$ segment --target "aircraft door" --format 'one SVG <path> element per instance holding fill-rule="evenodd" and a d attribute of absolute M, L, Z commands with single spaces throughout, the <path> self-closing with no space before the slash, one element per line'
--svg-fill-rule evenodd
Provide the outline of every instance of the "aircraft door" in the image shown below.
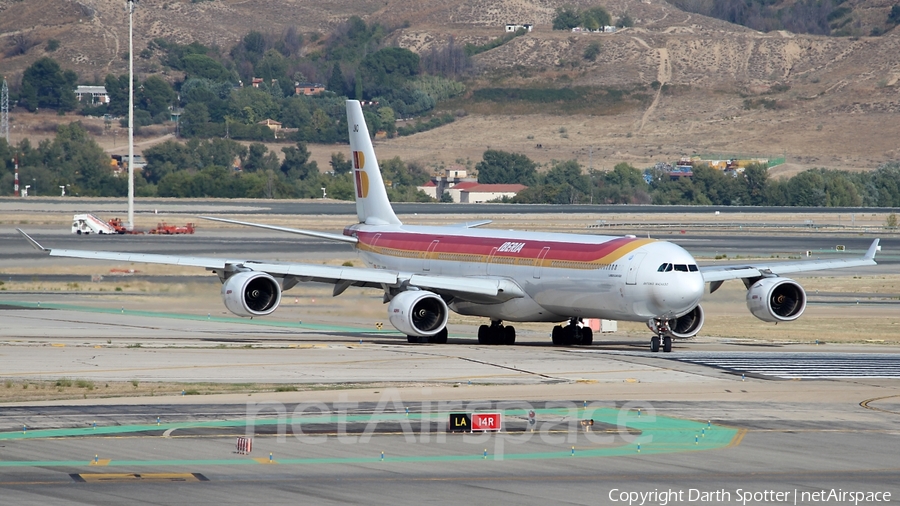
<path fill-rule="evenodd" d="M 540 279 L 541 277 L 543 264 L 544 260 L 548 253 L 551 247 L 544 247 L 539 254 L 535 262 L 533 274 L 533 279 Z"/>
<path fill-rule="evenodd" d="M 497 268 L 493 265 L 495 255 L 498 249 L 497 247 L 493 247 L 491 251 L 488 256 L 487 261 L 486 269 L 487 275 L 498 275 Z"/>
<path fill-rule="evenodd" d="M 626 285 L 636 285 L 636 277 L 642 261 L 647 254 L 644 252 L 636 252 L 628 256 L 628 264 L 626 276 Z"/>
<path fill-rule="evenodd" d="M 428 247 L 423 260 L 423 272 L 430 272 L 431 270 L 432 259 L 433 253 L 440 241 L 435 239 Z"/>

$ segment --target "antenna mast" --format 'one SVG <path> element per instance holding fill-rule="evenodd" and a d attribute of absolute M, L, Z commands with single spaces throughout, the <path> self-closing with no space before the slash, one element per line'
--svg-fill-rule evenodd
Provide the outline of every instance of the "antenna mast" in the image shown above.
<path fill-rule="evenodd" d="M 9 92 L 6 79 L 4 77 L 2 85 L 2 91 L 0 91 L 0 138 L 4 138 L 8 144 L 10 143 L 9 120 Z"/>
<path fill-rule="evenodd" d="M 129 16 L 129 99 L 128 122 L 128 141 L 129 147 L 128 170 L 128 218 L 125 226 L 128 231 L 134 230 L 134 119 L 134 89 L 133 46 L 133 21 L 134 5 L 137 0 L 127 0 L 127 4 Z"/>

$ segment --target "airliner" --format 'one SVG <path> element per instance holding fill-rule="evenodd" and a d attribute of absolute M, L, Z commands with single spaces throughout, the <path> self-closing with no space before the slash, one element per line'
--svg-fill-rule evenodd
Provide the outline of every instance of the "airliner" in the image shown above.
<path fill-rule="evenodd" d="M 283 292 L 302 282 L 332 283 L 334 297 L 351 287 L 371 287 L 383 290 L 389 322 L 412 342 L 447 343 L 449 311 L 490 319 L 477 331 L 478 343 L 512 345 L 516 340 L 516 330 L 509 322 L 554 322 L 551 335 L 553 345 L 590 345 L 593 341 L 592 329 L 582 323 L 587 318 L 645 322 L 651 331 L 650 351 L 672 351 L 672 338 L 689 338 L 699 333 L 705 318 L 700 302 L 709 283 L 709 293 L 715 292 L 726 280 L 741 279 L 747 288 L 746 299 L 749 312 L 766 323 L 795 321 L 806 309 L 807 295 L 798 282 L 782 276 L 787 273 L 873 265 L 879 241 L 875 239 L 863 257 L 722 266 L 699 266 L 690 253 L 672 242 L 635 237 L 507 231 L 479 228 L 490 220 L 447 226 L 412 226 L 401 223 L 390 205 L 359 100 L 346 101 L 358 223 L 346 227 L 341 234 L 298 229 L 209 217 L 205 219 L 345 242 L 353 245 L 367 266 L 362 268 L 201 257 L 45 248 L 24 232 L 18 230 L 35 248 L 51 256 L 202 267 L 215 273 L 222 282 L 221 295 L 228 311 L 245 318 L 269 315 L 279 307 Z"/>

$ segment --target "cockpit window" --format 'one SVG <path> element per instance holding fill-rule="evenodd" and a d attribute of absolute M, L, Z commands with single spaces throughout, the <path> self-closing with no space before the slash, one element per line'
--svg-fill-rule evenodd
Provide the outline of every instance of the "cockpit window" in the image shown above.
<path fill-rule="evenodd" d="M 679 264 L 663 263 L 658 268 L 657 272 L 669 272 L 673 271 L 684 272 L 697 272 L 700 270 L 696 264 Z"/>

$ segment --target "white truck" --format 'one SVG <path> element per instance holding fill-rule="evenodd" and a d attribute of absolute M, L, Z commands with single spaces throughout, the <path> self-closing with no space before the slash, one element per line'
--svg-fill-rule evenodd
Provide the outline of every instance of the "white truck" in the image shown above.
<path fill-rule="evenodd" d="M 97 234 L 117 234 L 116 229 L 93 214 L 81 214 L 73 216 L 72 233 L 77 235 L 94 233 Z"/>

